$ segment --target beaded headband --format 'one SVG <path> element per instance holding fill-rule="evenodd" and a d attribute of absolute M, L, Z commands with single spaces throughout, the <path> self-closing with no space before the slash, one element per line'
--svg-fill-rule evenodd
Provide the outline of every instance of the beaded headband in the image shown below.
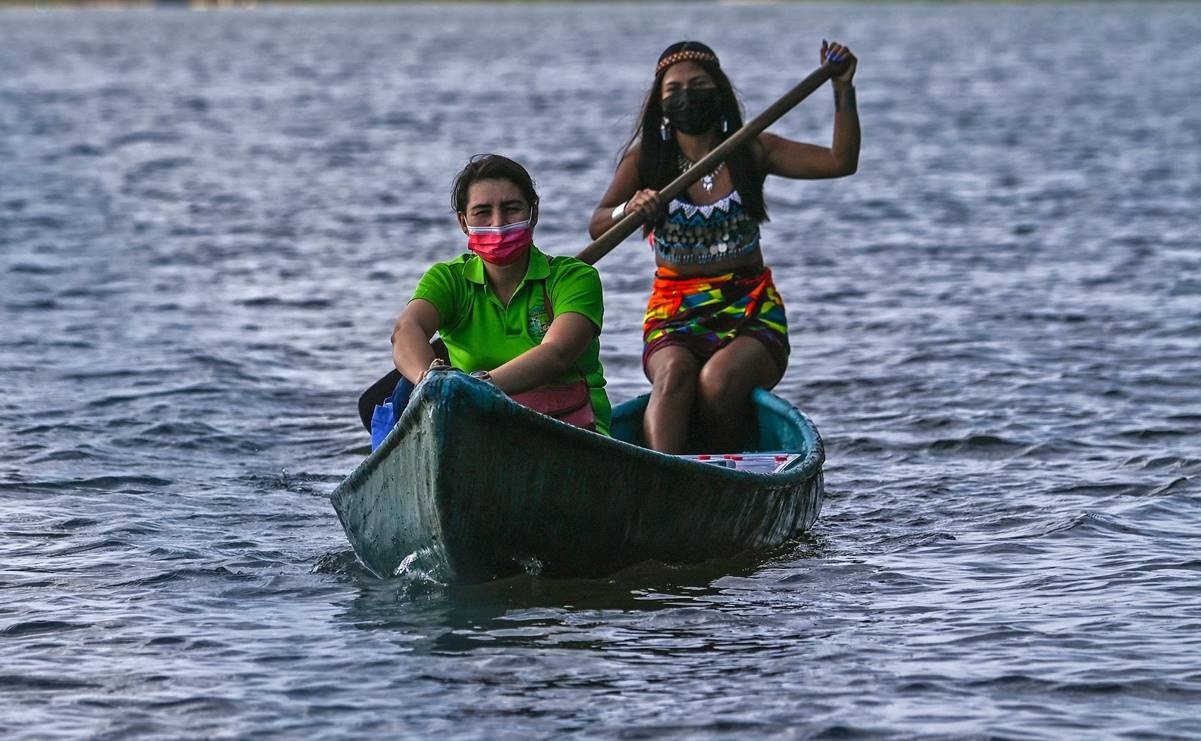
<path fill-rule="evenodd" d="M 708 52 L 696 50 L 683 50 L 669 55 L 660 60 L 657 65 L 655 74 L 658 75 L 674 64 L 685 61 L 709 62 L 716 66 L 721 67 L 718 58 L 713 54 Z"/>

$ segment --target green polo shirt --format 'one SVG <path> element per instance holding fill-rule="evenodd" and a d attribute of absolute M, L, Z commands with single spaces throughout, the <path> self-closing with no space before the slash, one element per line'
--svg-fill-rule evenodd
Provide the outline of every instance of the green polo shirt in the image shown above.
<path fill-rule="evenodd" d="M 554 317 L 570 312 L 580 314 L 592 322 L 596 333 L 578 361 L 579 372 L 572 370 L 553 382 L 564 383 L 578 380 L 582 371 L 589 386 L 598 431 L 607 435 L 611 416 L 599 354 L 599 337 L 603 316 L 602 288 L 598 272 L 594 267 L 572 257 L 559 256 L 551 259 L 532 246 L 527 272 L 507 306 L 502 304 L 487 283 L 482 259 L 471 253 L 431 266 L 421 278 L 411 298 L 429 301 L 437 309 L 440 320 L 439 334 L 449 350 L 451 364 L 466 372 L 495 369 L 539 344 L 551 322 L 546 305 L 548 297 Z"/>

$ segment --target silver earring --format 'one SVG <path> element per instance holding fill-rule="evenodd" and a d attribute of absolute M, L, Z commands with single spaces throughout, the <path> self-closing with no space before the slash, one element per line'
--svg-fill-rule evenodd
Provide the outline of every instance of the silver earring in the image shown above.
<path fill-rule="evenodd" d="M 666 116 L 664 116 L 661 121 L 660 128 L 661 139 L 665 142 L 669 140 L 670 136 L 670 127 L 669 122 Z"/>
<path fill-rule="evenodd" d="M 723 115 L 721 122 L 721 133 L 728 133 L 729 129 L 729 123 L 727 119 Z"/>

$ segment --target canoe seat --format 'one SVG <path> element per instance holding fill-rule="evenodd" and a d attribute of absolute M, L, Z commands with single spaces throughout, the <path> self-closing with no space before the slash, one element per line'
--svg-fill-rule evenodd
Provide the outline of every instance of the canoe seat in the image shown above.
<path fill-rule="evenodd" d="M 774 473 L 782 470 L 800 456 L 795 453 L 767 453 L 715 454 L 680 455 L 678 457 L 728 468 L 757 473 Z"/>

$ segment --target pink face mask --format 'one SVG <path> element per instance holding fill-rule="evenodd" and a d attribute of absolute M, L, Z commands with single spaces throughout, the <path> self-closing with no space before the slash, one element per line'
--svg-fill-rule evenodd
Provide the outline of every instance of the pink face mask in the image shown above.
<path fill-rule="evenodd" d="M 518 260 L 531 245 L 533 240 L 533 228 L 529 219 L 499 227 L 468 227 L 468 248 L 487 262 L 497 265 L 508 265 Z"/>

